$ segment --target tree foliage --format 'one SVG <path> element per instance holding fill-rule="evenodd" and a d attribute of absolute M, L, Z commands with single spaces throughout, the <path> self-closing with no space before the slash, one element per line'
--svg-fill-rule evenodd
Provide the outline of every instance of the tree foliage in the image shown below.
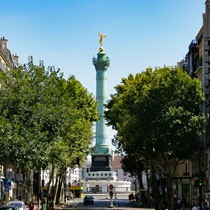
<path fill-rule="evenodd" d="M 199 107 L 203 102 L 204 96 L 199 79 L 193 79 L 185 72 L 176 67 L 164 67 L 154 69 L 149 68 L 141 73 L 134 75 L 130 74 L 127 78 L 123 78 L 121 83 L 115 87 L 116 93 L 112 95 L 106 106 L 107 110 L 105 114 L 108 124 L 117 130 L 116 140 L 126 153 L 130 153 L 139 154 L 144 160 L 144 162 L 151 170 L 157 167 L 160 172 L 173 178 L 174 168 L 170 165 L 177 166 L 180 160 L 188 159 L 199 143 L 198 137 L 203 132 L 206 118 L 201 113 Z M 174 164 L 169 163 L 170 160 L 174 160 Z"/>
<path fill-rule="evenodd" d="M 21 67 L 16 71 L 12 71 L 5 74 L 1 72 L 0 79 L 1 86 L 0 91 L 0 141 L 1 145 L 0 152 L 0 157 L 1 163 L 12 162 L 26 169 L 35 169 L 46 168 L 51 163 L 55 164 L 59 168 L 65 168 L 76 165 L 76 157 L 80 157 L 81 163 L 91 151 L 90 144 L 93 138 L 92 127 L 94 122 L 98 120 L 97 103 L 91 94 L 72 76 L 65 80 L 60 70 L 56 70 L 52 67 L 46 70 L 44 65 L 35 66 L 31 61 L 27 67 Z"/>

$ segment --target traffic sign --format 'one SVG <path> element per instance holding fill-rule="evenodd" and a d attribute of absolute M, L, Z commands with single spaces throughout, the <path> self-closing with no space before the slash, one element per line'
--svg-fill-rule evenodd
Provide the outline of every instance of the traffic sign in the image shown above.
<path fill-rule="evenodd" d="M 112 191 L 114 187 L 111 183 L 109 186 L 110 191 L 111 189 Z"/>
<path fill-rule="evenodd" d="M 23 181 L 23 174 L 16 174 L 16 181 Z"/>

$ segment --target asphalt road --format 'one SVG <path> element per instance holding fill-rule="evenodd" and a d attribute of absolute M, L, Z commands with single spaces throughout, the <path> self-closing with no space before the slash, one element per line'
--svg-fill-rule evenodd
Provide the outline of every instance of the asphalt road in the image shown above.
<path fill-rule="evenodd" d="M 135 202 L 130 202 L 128 199 L 128 195 L 117 195 L 117 199 L 113 199 L 112 202 L 111 202 L 110 198 L 106 195 L 99 195 L 93 194 L 94 198 L 94 205 L 83 205 L 83 200 L 82 198 L 78 198 L 73 201 L 69 202 L 68 205 L 63 206 L 62 209 L 63 210 L 74 210 L 72 209 L 79 210 L 91 209 L 96 210 L 110 209 L 121 210 L 130 210 L 139 209 L 136 204 Z"/>

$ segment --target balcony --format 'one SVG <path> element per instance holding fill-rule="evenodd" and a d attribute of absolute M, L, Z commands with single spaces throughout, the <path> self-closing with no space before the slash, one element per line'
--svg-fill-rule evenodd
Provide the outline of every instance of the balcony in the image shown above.
<path fill-rule="evenodd" d="M 202 67 L 202 58 L 199 58 L 195 63 L 195 67 L 196 71 L 201 65 Z"/>
<path fill-rule="evenodd" d="M 196 40 L 192 40 L 192 41 L 189 46 L 189 51 L 191 51 L 193 49 L 197 48 L 198 45 L 197 44 Z"/>
<path fill-rule="evenodd" d="M 183 176 L 190 176 L 190 173 L 188 172 L 183 172 Z"/>

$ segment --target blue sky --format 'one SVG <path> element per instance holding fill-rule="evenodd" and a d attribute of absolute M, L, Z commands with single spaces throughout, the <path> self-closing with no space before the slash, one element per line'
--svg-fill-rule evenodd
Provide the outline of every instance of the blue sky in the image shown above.
<path fill-rule="evenodd" d="M 127 77 L 130 73 L 135 74 L 144 70 L 148 67 L 162 67 L 163 65 L 172 66 L 176 65 L 178 61 L 182 60 L 187 52 L 191 40 L 195 38 L 202 25 L 202 15 L 205 11 L 205 0 L 9 0 L 0 0 L 0 37 L 5 36 L 8 40 L 8 47 L 13 54 L 18 53 L 20 64 L 27 63 L 28 56 L 32 55 L 37 65 L 40 59 L 44 61 L 45 66 L 54 66 L 61 69 L 67 79 L 72 74 L 94 95 L 96 91 L 96 73 L 92 61 L 93 56 L 96 56 L 100 46 L 99 43 L 98 31 L 107 35 L 103 43 L 104 50 L 111 61 L 110 67 L 108 70 L 108 82 L 107 97 L 114 92 L 114 86 L 120 83 L 122 77 Z M 109 141 L 113 134 L 112 130 L 108 129 L 108 133 Z"/>

